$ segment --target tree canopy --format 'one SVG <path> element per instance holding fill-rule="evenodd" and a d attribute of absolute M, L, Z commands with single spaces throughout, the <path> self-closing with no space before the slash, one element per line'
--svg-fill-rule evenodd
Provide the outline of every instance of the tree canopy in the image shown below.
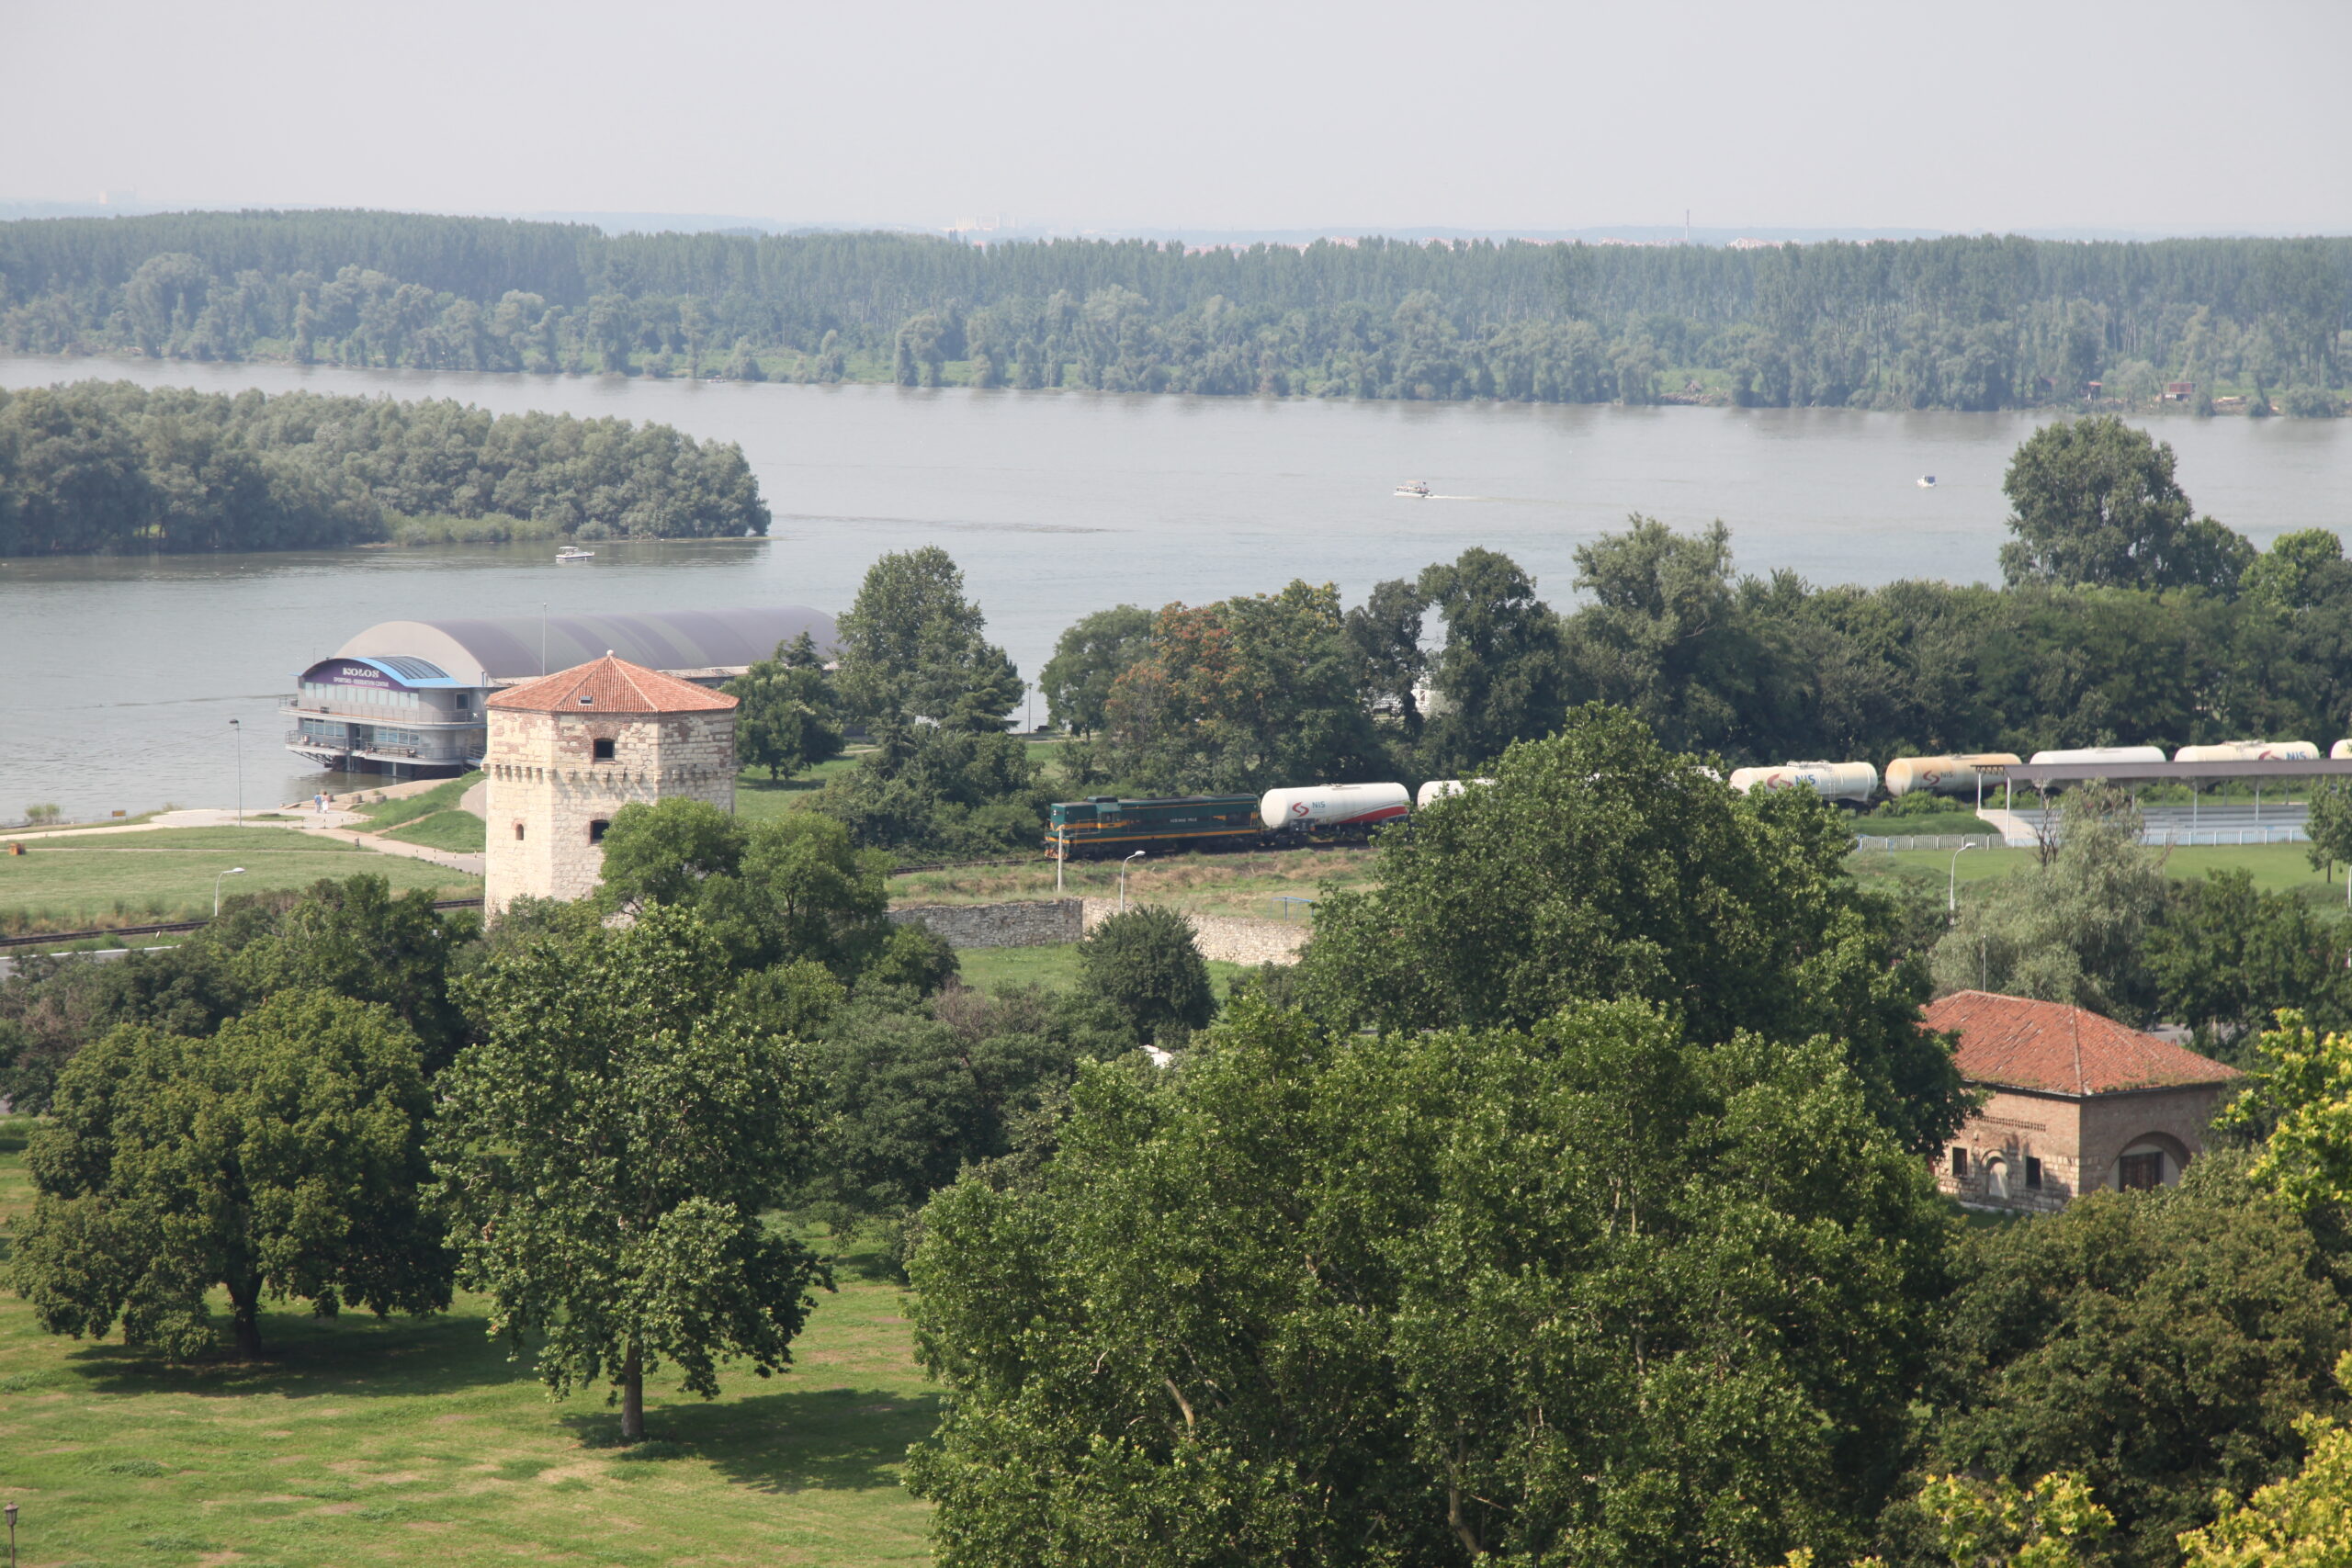
<path fill-rule="evenodd" d="M 128 1024 L 78 1052 L 61 1075 L 49 1122 L 36 1132 L 28 1158 L 38 1192 L 32 1219 L 9 1257 L 11 1280 L 50 1332 L 100 1337 L 119 1320 L 125 1342 L 187 1360 L 209 1347 L 214 1334 L 206 1293 L 226 1289 L 236 1349 L 249 1357 L 262 1352 L 258 1313 L 266 1297 L 307 1299 L 321 1316 L 347 1304 L 381 1313 L 435 1311 L 449 1304 L 450 1258 L 420 1191 L 427 1174 L 422 1147 L 431 1110 L 414 1035 L 385 1007 L 311 990 L 281 992 L 199 1041 Z"/>
<path fill-rule="evenodd" d="M 2015 509 L 2008 525 L 2017 537 L 2000 552 L 2008 581 L 2043 581 L 2073 585 L 2151 588 L 2197 586 L 2226 591 L 2235 586 L 2256 553 L 2245 540 L 2211 520 L 2193 518 L 2191 503 L 2176 480 L 2173 449 L 2113 416 L 2100 415 L 2044 426 L 2018 448 L 2005 477 L 2004 490 Z"/>
<path fill-rule="evenodd" d="M 763 1378 L 784 1367 L 826 1269 L 804 1245 L 769 1228 L 761 1217 L 807 1169 L 811 1089 L 797 1048 L 760 1028 L 738 997 L 724 946 L 688 909 L 653 905 L 620 931 L 590 924 L 522 940 L 459 985 L 482 1034 L 437 1081 L 442 1102 L 433 1131 L 434 1200 L 447 1214 L 462 1283 L 492 1298 L 492 1333 L 534 1351 L 539 1376 L 557 1393 L 608 1380 L 621 1403 L 624 1438 L 644 1436 L 643 1380 L 674 1363 L 688 1392 L 713 1398 L 722 1359 L 741 1356 Z"/>
<path fill-rule="evenodd" d="M 1926 976 L 1898 961 L 1885 908 L 1854 885 L 1844 865 L 1849 840 L 1832 809 L 1804 794 L 1738 797 L 1699 758 L 1669 752 L 1632 716 L 1596 705 L 1574 712 L 1558 737 L 1513 746 L 1496 766 L 1494 781 L 1418 811 L 1411 833 L 1381 840 L 1377 889 L 1324 896 L 1298 978 L 1304 1006 L 1339 1028 L 1531 1027 L 1572 1000 L 1636 998 L 1669 1010 L 1693 1040 L 1727 1042 L 1743 1030 L 1791 1043 L 1823 1034 L 1838 1043 L 1878 1111 L 1914 1148 L 1932 1148 L 1960 1116 L 1960 1088 L 1948 1055 L 1917 1027 Z"/>
<path fill-rule="evenodd" d="M 1333 1041 L 1304 1019 L 1245 1000 L 1170 1074 L 1114 1066 L 1084 1071 L 1055 1157 L 1032 1181 L 999 1186 L 973 1174 L 933 1201 L 912 1267 L 924 1363 L 954 1392 L 936 1437 L 915 1450 L 910 1483 L 935 1505 L 934 1543 L 944 1568 L 1012 1562 L 1169 1565 L 1587 1559 L 1640 1565 L 1777 1562 L 1790 1547 L 1845 1551 L 1894 1475 L 1905 1388 L 1922 1364 L 1943 1228 L 1925 1168 L 1879 1124 L 1829 1043 L 1697 1045 L 1641 1003 L 1576 1004 L 1526 1032 L 1449 1030 Z"/>
<path fill-rule="evenodd" d="M 582 539 L 624 536 L 733 536 L 765 532 L 769 513 L 739 447 L 691 439 L 670 426 L 540 413 L 500 415 L 450 400 L 404 401 L 299 392 L 215 394 L 121 382 L 83 382 L 16 392 L 0 389 L 0 556 L 310 548 L 383 540 L 417 516 L 471 521 L 496 535 L 521 529 Z"/>
<path fill-rule="evenodd" d="M 1892 243 L 1647 248 L 1517 240 L 1427 243 L 1374 236 L 1210 248 L 1137 240 L 957 241 L 907 233 L 615 234 L 585 226 L 379 211 L 187 213 L 0 223 L 0 344 L 17 353 L 110 352 L 209 360 L 252 358 L 501 372 L 781 377 L 1222 395 L 1638 403 L 1703 395 L 1739 405 L 1975 409 L 2078 405 L 2086 395 L 2149 401 L 2169 378 L 2193 381 L 2208 405 L 2221 385 L 2285 388 L 2289 412 L 2335 413 L 2351 260 L 2344 238 L 2177 240 L 2085 244 L 1987 234 Z"/>

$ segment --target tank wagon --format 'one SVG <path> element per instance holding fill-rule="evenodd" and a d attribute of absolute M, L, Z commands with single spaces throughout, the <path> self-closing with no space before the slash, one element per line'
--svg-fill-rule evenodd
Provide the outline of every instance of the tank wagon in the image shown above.
<path fill-rule="evenodd" d="M 1491 779 L 1480 778 L 1469 780 L 1432 780 L 1425 782 L 1416 793 L 1414 799 L 1414 810 L 1425 809 L 1435 800 L 1463 794 L 1470 784 L 1487 784 L 1493 783 Z"/>
<path fill-rule="evenodd" d="M 1381 826 L 1408 818 L 1411 808 L 1410 796 L 1400 784 L 1384 783 L 1282 788 L 1267 792 L 1259 803 L 1260 817 L 1268 834 L 1301 834 L 1361 840 Z"/>
<path fill-rule="evenodd" d="M 2181 747 L 2177 750 L 2173 760 L 2177 762 L 2311 761 L 2320 758 L 2318 747 L 2308 741 L 2275 741 L 2245 740 L 2232 742 Z"/>
<path fill-rule="evenodd" d="M 2029 761 L 2034 764 L 2072 764 L 2164 762 L 2167 760 L 2160 748 L 2153 746 L 2124 746 L 2041 750 L 2032 754 Z"/>
<path fill-rule="evenodd" d="M 1744 795 L 1758 789 L 1773 790 L 1808 787 L 1826 799 L 1858 807 L 1867 804 L 1877 789 L 1880 778 L 1874 766 L 1867 761 L 1838 762 L 1816 761 L 1787 763 L 1775 767 L 1736 769 L 1730 777 L 1729 787 Z"/>
<path fill-rule="evenodd" d="M 2330 760 L 2352 760 L 2352 739 L 2339 740 L 2331 746 L 2328 755 Z"/>
<path fill-rule="evenodd" d="M 1884 786 L 1890 796 L 1900 797 L 1914 791 L 1959 795 L 1972 794 L 1981 782 L 1996 783 L 2000 775 L 1985 770 L 2019 765 L 2021 759 L 2014 753 L 1999 752 L 1898 758 L 1891 761 L 1884 773 Z"/>

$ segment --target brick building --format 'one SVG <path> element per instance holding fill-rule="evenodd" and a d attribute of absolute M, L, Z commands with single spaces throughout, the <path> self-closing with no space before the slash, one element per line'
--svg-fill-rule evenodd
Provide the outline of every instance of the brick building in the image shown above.
<path fill-rule="evenodd" d="M 2078 1192 L 2098 1188 L 2145 1188 L 2176 1182 L 2186 1164 L 2202 1153 L 2204 1132 L 2239 1072 L 2177 1045 L 2069 1005 L 1965 990 L 1935 1001 L 1925 1012 L 1928 1028 L 1958 1035 L 1957 1062 L 1963 1078 L 1988 1098 L 1962 1128 L 1938 1165 L 1939 1186 L 1968 1205 L 2018 1211 L 2055 1211 Z"/>
<path fill-rule="evenodd" d="M 734 698 L 606 654 L 604 658 L 497 693 L 486 699 L 486 908 L 493 914 L 519 896 L 573 900 L 594 889 L 600 877 L 604 831 L 620 805 L 681 796 L 702 799 L 731 812 L 735 775 Z"/>

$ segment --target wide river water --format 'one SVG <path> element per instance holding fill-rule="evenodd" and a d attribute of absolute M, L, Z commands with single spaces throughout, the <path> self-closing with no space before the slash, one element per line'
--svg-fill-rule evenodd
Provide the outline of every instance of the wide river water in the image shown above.
<path fill-rule="evenodd" d="M 800 604 L 842 610 L 878 553 L 936 543 L 956 556 L 996 636 L 1032 681 L 1063 627 L 1088 612 L 1125 602 L 1150 606 L 1272 590 L 1293 578 L 1335 582 L 1352 604 L 1374 583 L 1482 545 L 1519 559 L 1555 605 L 1573 601 L 1574 548 L 1639 511 L 1687 530 L 1723 518 L 1744 571 L 1792 568 L 1815 582 L 1996 579 L 2006 508 L 1998 487 L 2010 453 L 2047 415 L 1318 401 L 735 384 L 0 357 L 0 386 L 114 377 L 158 385 L 458 398 L 500 412 L 537 409 L 658 421 L 742 446 L 775 518 L 766 540 L 597 545 L 594 562 L 557 567 L 548 545 L 0 561 L 0 821 L 31 802 L 54 802 L 77 818 L 163 804 L 228 804 L 239 788 L 230 718 L 243 721 L 244 800 L 274 803 L 306 794 L 317 778 L 280 748 L 276 705 L 303 666 L 380 619 Z M 2286 529 L 2342 525 L 2352 490 L 2352 422 L 2180 418 L 2150 423 L 2179 452 L 2179 479 L 2198 505 L 2262 543 Z M 1436 500 L 1393 497 L 1407 479 L 1426 479 Z"/>

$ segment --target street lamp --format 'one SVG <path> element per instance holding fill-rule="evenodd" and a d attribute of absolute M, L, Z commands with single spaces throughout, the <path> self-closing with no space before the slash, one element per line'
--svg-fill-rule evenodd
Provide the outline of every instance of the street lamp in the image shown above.
<path fill-rule="evenodd" d="M 1126 874 L 1128 864 L 1135 859 L 1143 858 L 1147 852 L 1137 851 L 1126 857 L 1121 863 L 1119 886 L 1119 911 L 1123 914 L 1126 910 L 1125 889 Z"/>
<path fill-rule="evenodd" d="M 1957 861 L 1960 855 L 1980 846 L 1974 843 L 1964 843 L 1961 848 L 1953 852 L 1951 864 L 1951 873 L 1948 888 L 1948 919 L 1956 919 L 1956 872 Z"/>
<path fill-rule="evenodd" d="M 241 720 L 233 717 L 229 721 L 235 738 L 237 805 L 236 817 L 238 824 L 242 826 L 242 728 Z"/>
<path fill-rule="evenodd" d="M 223 871 L 216 874 L 214 916 L 217 919 L 220 913 L 221 899 L 221 880 L 227 875 L 243 874 L 245 868 L 234 867 Z"/>

